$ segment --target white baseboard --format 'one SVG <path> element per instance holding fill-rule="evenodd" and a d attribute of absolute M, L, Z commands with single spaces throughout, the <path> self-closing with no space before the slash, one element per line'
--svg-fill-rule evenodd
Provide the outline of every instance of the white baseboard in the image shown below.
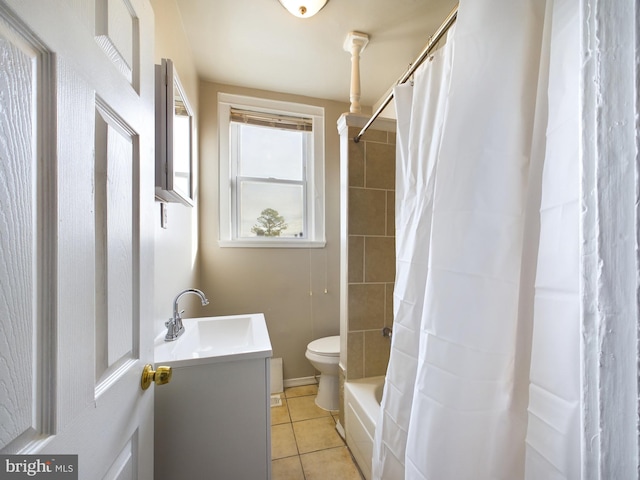
<path fill-rule="evenodd" d="M 300 386 L 317 384 L 318 383 L 315 376 L 311 376 L 307 377 L 303 377 L 291 379 L 284 379 L 283 384 L 285 389 L 286 388 Z"/>
<path fill-rule="evenodd" d="M 336 423 L 335 427 L 340 436 L 346 441 L 346 436 L 345 431 L 339 420 Z"/>

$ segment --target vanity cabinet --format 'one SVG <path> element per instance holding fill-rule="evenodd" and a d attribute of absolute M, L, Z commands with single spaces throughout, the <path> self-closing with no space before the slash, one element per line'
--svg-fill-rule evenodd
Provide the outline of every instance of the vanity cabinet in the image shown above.
<path fill-rule="evenodd" d="M 173 373 L 171 383 L 155 389 L 155 480 L 187 479 L 192 480 L 218 479 L 223 480 L 245 479 L 258 480 L 271 478 L 270 411 L 270 366 L 269 357 L 236 359 L 230 357 L 209 363 L 181 366 L 179 361 L 172 365 Z"/>

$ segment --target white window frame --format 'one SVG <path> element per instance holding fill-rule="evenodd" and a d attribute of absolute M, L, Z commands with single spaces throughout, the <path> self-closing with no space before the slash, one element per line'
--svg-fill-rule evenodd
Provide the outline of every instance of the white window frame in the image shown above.
<path fill-rule="evenodd" d="M 224 247 L 294 248 L 323 248 L 326 244 L 325 232 L 324 171 L 324 108 L 315 106 L 223 93 L 218 94 L 219 167 L 219 246 Z M 235 108 L 282 115 L 303 116 L 312 119 L 312 137 L 308 159 L 305 171 L 305 194 L 304 204 L 307 228 L 304 238 L 270 237 L 259 236 L 250 238 L 238 237 L 238 226 L 239 216 L 234 188 L 238 178 L 231 149 L 231 125 L 230 116 L 231 108 Z"/>

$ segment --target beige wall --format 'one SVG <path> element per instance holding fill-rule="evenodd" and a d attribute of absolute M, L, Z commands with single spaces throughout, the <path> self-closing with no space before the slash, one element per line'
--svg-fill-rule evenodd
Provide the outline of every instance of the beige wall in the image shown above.
<path fill-rule="evenodd" d="M 201 283 L 212 303 L 206 308 L 207 314 L 216 315 L 261 312 L 265 314 L 275 357 L 283 357 L 284 379 L 290 379 L 311 376 L 316 373 L 304 356 L 307 344 L 315 338 L 340 334 L 339 310 L 340 293 L 339 286 L 340 255 L 339 234 L 339 194 L 340 190 L 339 157 L 339 139 L 336 123 L 341 114 L 348 110 L 348 104 L 331 101 L 201 82 L 200 87 L 200 227 Z M 217 92 L 230 93 L 319 106 L 325 109 L 325 164 L 326 248 L 317 249 L 223 248 L 218 247 L 218 157 Z"/>
<path fill-rule="evenodd" d="M 190 208 L 176 203 L 168 204 L 168 229 L 160 228 L 160 203 L 156 201 L 155 242 L 155 264 L 154 285 L 155 289 L 154 310 L 154 329 L 156 334 L 165 330 L 164 323 L 172 314 L 172 300 L 179 291 L 191 287 L 198 287 L 197 207 Z M 180 15 L 175 0 L 151 0 L 155 16 L 155 63 L 159 63 L 161 58 L 168 58 L 172 59 L 197 120 L 198 108 L 198 80 L 191 52 L 183 29 Z M 194 299 L 185 299 L 180 306 L 188 308 L 184 316 L 198 316 L 202 313 Z"/>

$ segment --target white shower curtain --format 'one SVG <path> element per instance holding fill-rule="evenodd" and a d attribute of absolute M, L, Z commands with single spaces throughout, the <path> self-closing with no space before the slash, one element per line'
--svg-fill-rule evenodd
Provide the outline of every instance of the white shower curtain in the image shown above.
<path fill-rule="evenodd" d="M 373 478 L 387 480 L 580 479 L 579 397 L 578 186 L 578 124 L 579 32 L 577 0 L 461 0 L 455 32 L 450 32 L 446 45 L 416 72 L 413 87 L 406 85 L 395 88 L 398 129 L 396 227 L 397 261 L 392 348 L 374 446 Z"/>

